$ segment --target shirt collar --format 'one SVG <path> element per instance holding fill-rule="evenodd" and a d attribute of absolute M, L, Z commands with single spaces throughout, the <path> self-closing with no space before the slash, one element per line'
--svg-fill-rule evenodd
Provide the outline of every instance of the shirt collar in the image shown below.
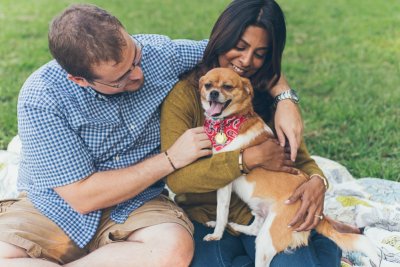
<path fill-rule="evenodd" d="M 85 87 L 81 87 L 85 90 L 91 95 L 96 98 L 101 100 L 108 101 L 110 100 L 110 96 L 107 96 L 96 91 L 96 90 L 89 86 Z"/>

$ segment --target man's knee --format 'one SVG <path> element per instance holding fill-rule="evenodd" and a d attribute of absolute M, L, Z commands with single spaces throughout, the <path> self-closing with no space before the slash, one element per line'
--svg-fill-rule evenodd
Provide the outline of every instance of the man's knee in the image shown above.
<path fill-rule="evenodd" d="M 164 262 L 167 258 L 169 263 L 164 266 L 188 266 L 192 259 L 194 252 L 194 243 L 192 237 L 188 231 L 183 227 L 177 224 L 172 226 L 173 230 L 170 231 L 168 236 L 169 242 L 166 242 L 165 247 L 169 247 L 164 256 Z"/>
<path fill-rule="evenodd" d="M 182 226 L 178 224 L 172 223 L 167 223 L 154 226 L 150 227 L 149 230 L 150 235 L 146 237 L 150 244 L 154 249 L 154 251 L 157 251 L 153 260 L 155 266 L 188 266 L 192 259 L 194 251 L 194 245 L 192 237 L 190 233 Z M 135 240 L 135 236 L 132 234 L 132 240 Z M 140 236 L 143 238 L 143 235 Z"/>
<path fill-rule="evenodd" d="M 21 248 L 11 244 L 1 241 L 0 242 L 0 259 L 22 258 L 26 258 L 29 257 L 25 250 Z"/>

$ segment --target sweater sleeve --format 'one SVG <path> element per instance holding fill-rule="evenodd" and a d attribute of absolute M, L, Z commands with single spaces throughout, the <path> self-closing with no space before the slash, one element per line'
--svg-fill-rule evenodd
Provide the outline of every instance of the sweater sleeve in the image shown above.
<path fill-rule="evenodd" d="M 297 157 L 295 163 L 295 167 L 299 169 L 305 173 L 310 176 L 314 174 L 317 174 L 321 176 L 326 177 L 325 176 L 322 171 L 316 163 L 311 157 L 306 146 L 306 144 L 304 138 L 302 138 L 302 141 L 298 150 Z M 270 120 L 267 124 L 271 129 L 275 129 L 275 125 L 274 120 Z"/>
<path fill-rule="evenodd" d="M 324 177 L 325 177 L 322 171 L 311 157 L 306 147 L 306 145 L 304 139 L 303 139 L 299 148 L 295 165 L 296 165 L 296 167 L 304 172 L 310 176 L 314 174 L 318 174 Z"/>
<path fill-rule="evenodd" d="M 234 151 L 230 152 L 222 153 L 199 159 L 193 163 L 170 174 L 166 180 L 167 184 L 172 191 L 177 194 L 188 193 L 204 193 L 214 191 L 228 184 L 241 175 L 238 165 L 238 161 L 239 151 Z M 161 147 L 162 151 L 167 150 L 186 130 L 203 125 L 203 112 L 201 107 L 200 100 L 195 88 L 187 80 L 183 80 L 177 83 L 164 102 L 161 111 Z"/>

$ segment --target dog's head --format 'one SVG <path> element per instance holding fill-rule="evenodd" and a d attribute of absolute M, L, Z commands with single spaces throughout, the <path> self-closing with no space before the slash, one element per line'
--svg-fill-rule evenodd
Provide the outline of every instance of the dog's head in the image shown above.
<path fill-rule="evenodd" d="M 249 80 L 240 76 L 232 70 L 227 68 L 214 68 L 201 77 L 199 83 L 200 89 L 201 101 L 207 117 L 220 118 L 228 117 L 232 115 L 245 115 L 253 112 L 252 103 L 251 103 L 253 95 L 253 89 Z"/>

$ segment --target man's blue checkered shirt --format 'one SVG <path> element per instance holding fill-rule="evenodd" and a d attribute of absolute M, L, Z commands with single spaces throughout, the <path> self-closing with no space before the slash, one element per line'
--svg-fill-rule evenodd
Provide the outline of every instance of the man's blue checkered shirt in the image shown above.
<path fill-rule="evenodd" d="M 76 182 L 85 178 L 96 172 L 124 168 L 159 153 L 160 143 L 159 124 L 161 103 L 178 79 L 178 75 L 193 68 L 200 60 L 206 45 L 207 41 L 171 40 L 167 36 L 156 35 L 138 35 L 134 36 L 144 45 L 141 66 L 146 80 L 140 91 L 108 96 L 99 94 L 90 87 L 83 88 L 67 79 L 67 73 L 54 61 L 49 62 L 31 75 L 25 83 L 20 93 L 18 105 L 18 121 L 19 133 L 22 143 L 22 157 L 18 183 L 19 191 L 28 191 L 28 196 L 36 208 L 62 228 L 71 239 L 81 248 L 88 244 L 96 232 L 102 212 L 101 210 L 82 215 L 73 210 L 52 188 L 63 186 Z M 131 212 L 149 200 L 159 195 L 164 187 L 163 182 L 158 182 L 135 197 L 114 207 L 110 218 L 118 223 L 123 223 Z"/>

